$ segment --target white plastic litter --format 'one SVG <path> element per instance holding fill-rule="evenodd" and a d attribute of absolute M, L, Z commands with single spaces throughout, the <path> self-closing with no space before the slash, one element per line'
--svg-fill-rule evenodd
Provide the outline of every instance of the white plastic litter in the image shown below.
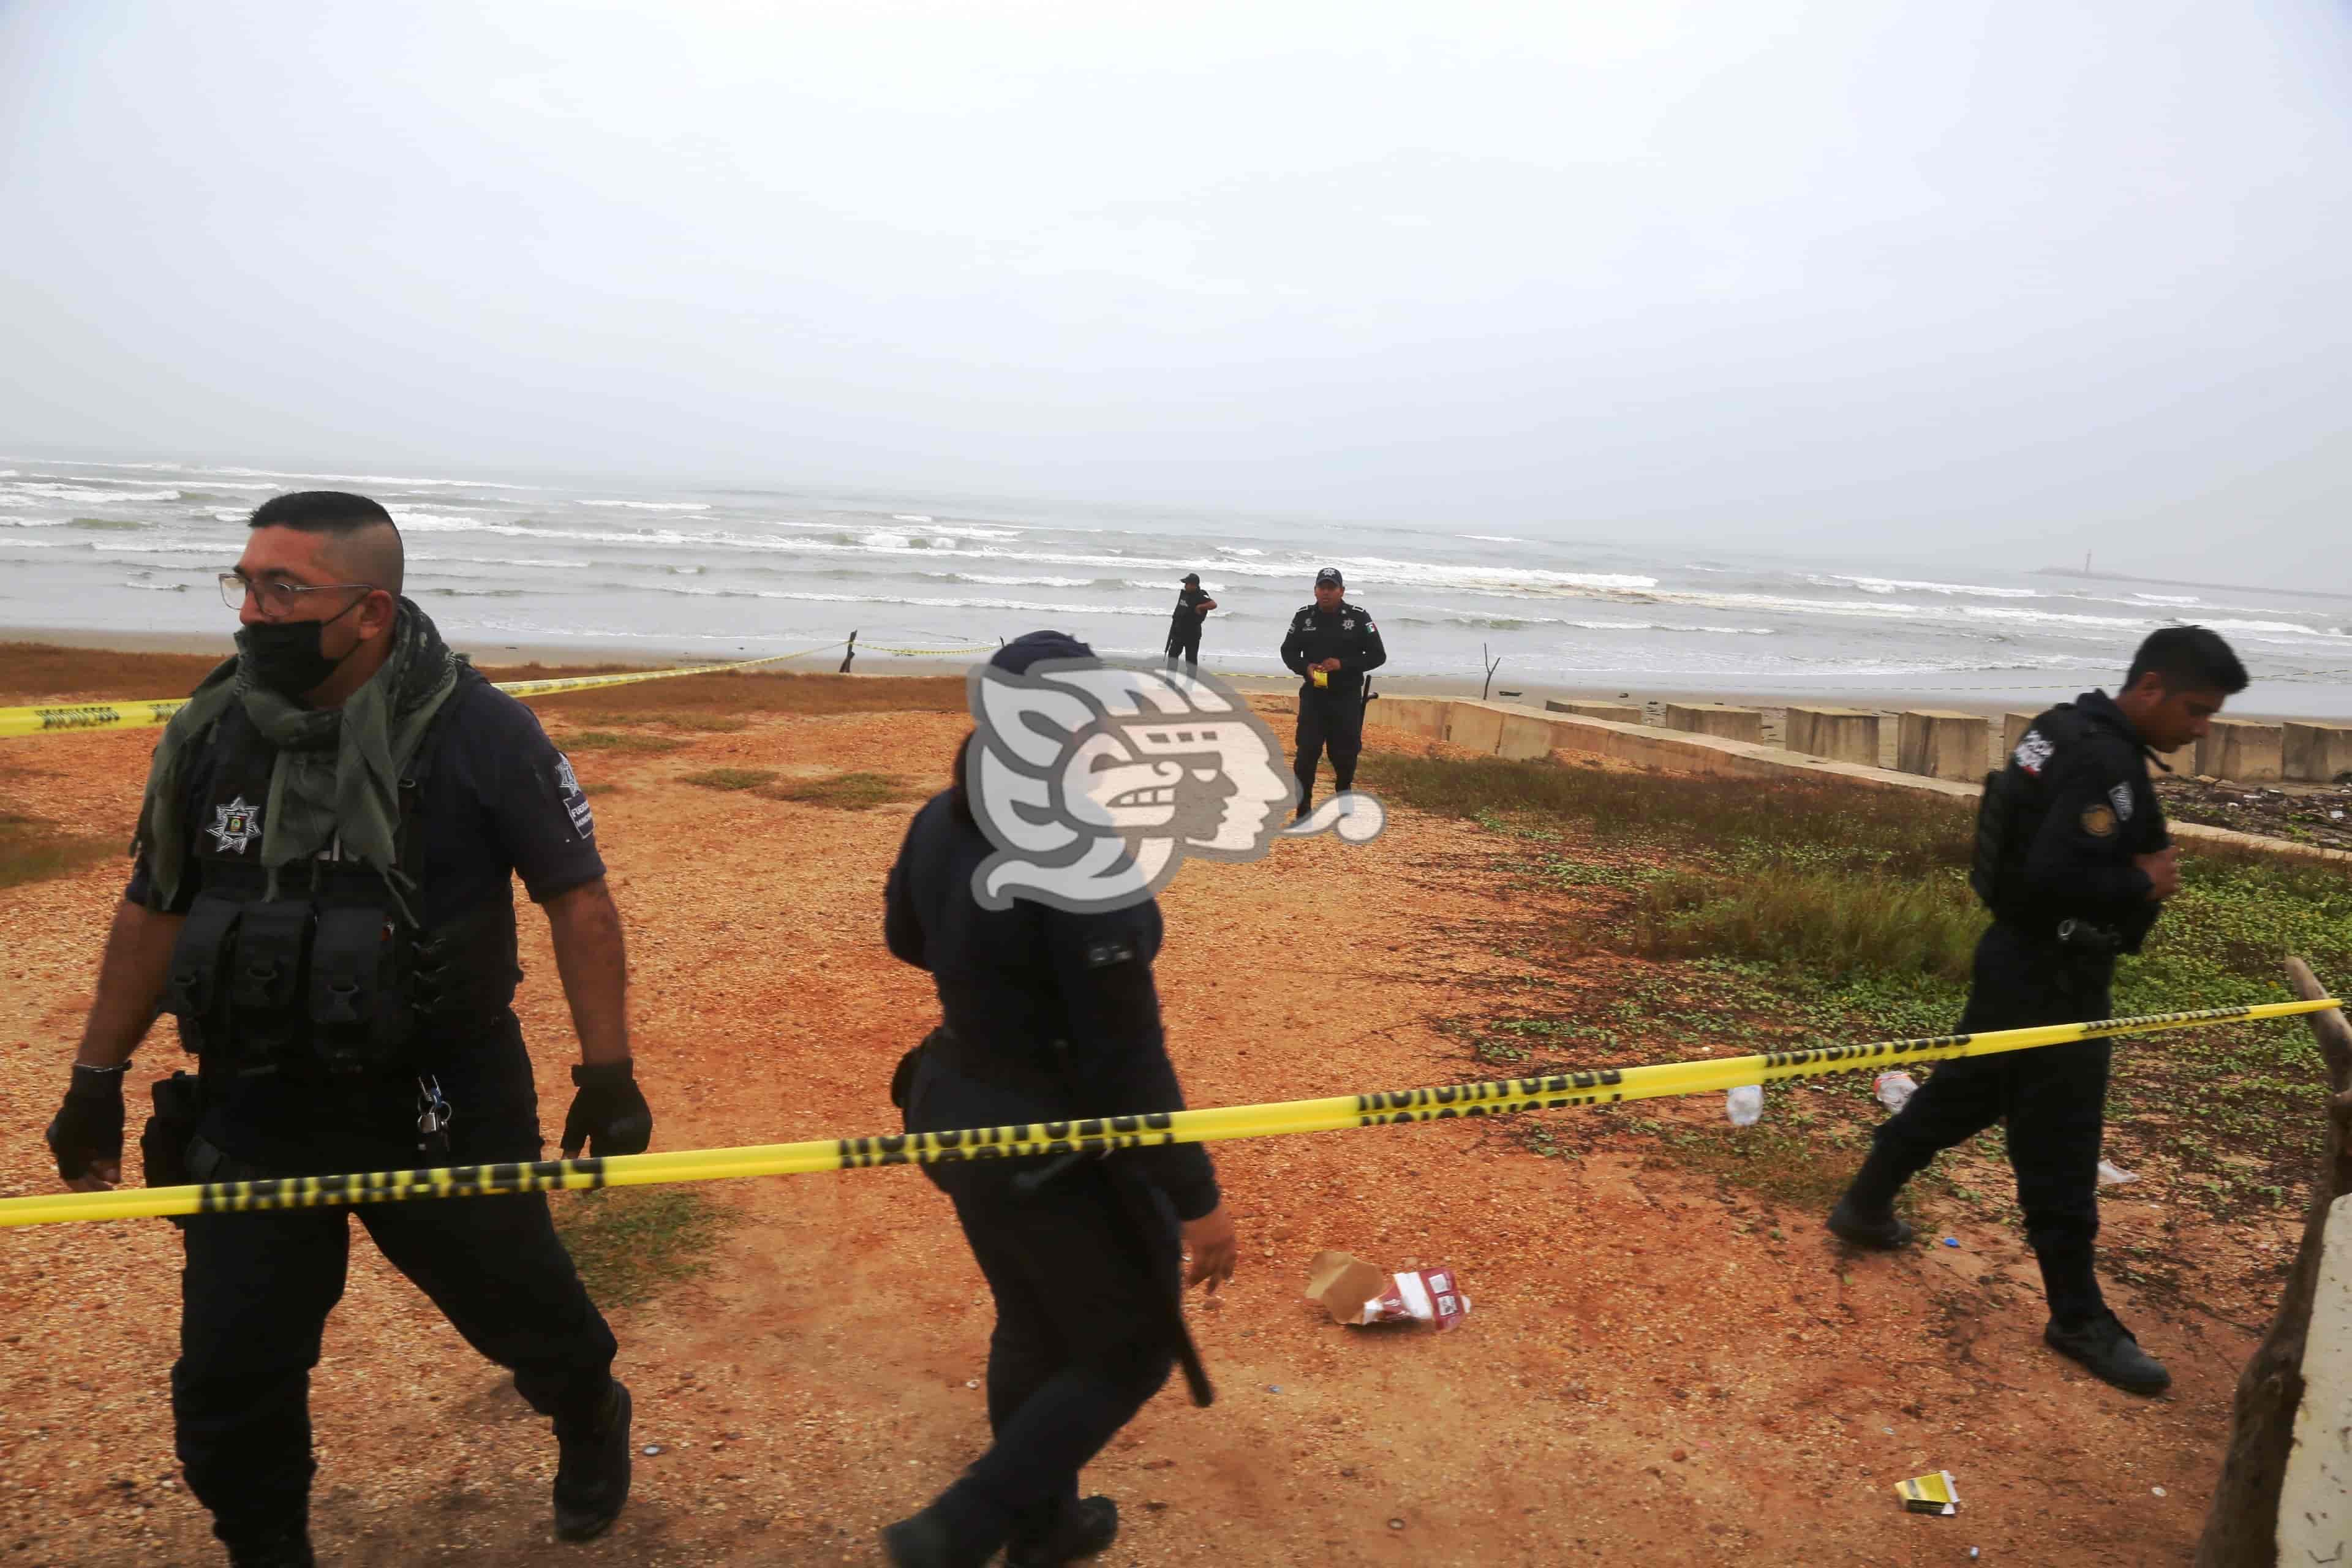
<path fill-rule="evenodd" d="M 2137 1173 L 2127 1172 L 2102 1159 L 2097 1165 L 2097 1183 L 2101 1186 L 2124 1184 L 2139 1179 Z"/>
<path fill-rule="evenodd" d="M 1907 1072 L 1892 1071 L 1878 1075 L 1874 1081 L 1874 1097 L 1891 1112 L 1900 1112 L 1909 1099 L 1920 1086 Z"/>
<path fill-rule="evenodd" d="M 1736 1126 L 1749 1126 L 1759 1121 L 1763 1110 L 1763 1092 L 1761 1084 L 1735 1087 L 1727 1091 L 1725 1109 L 1728 1120 Z"/>

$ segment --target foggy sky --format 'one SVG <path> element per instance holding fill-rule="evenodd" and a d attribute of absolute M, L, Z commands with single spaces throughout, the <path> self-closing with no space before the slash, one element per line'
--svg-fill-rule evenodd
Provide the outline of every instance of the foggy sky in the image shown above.
<path fill-rule="evenodd" d="M 0 449 L 70 445 L 239 460 L 303 458 L 965 489 L 1536 527 L 1561 534 L 1938 555 L 1999 551 L 2029 566 L 2098 550 L 2102 567 L 2341 586 L 2352 401 L 2352 13 L 2326 0 L 1672 5 L 1114 4 L 1111 0 L 330 6 L 228 0 L 16 2 L 0 18 Z"/>

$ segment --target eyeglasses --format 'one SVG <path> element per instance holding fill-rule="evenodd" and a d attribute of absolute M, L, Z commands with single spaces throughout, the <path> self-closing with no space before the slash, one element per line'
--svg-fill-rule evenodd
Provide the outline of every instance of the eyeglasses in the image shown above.
<path fill-rule="evenodd" d="M 276 620 L 290 617 L 302 603 L 302 595 L 322 592 L 357 590 L 366 594 L 375 591 L 373 584 L 350 584 L 309 585 L 273 580 L 255 584 L 236 572 L 219 574 L 218 582 L 223 603 L 229 608 L 241 610 L 249 595 L 257 600 L 264 616 Z"/>

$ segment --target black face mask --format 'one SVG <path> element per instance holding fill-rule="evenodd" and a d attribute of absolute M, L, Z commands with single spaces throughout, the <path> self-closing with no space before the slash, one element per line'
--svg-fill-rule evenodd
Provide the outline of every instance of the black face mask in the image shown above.
<path fill-rule="evenodd" d="M 325 621 L 257 622 L 242 627 L 236 637 L 248 673 L 260 685 L 295 701 L 331 679 L 343 659 L 324 655 L 321 637 L 326 626 L 341 618 L 341 614 Z"/>

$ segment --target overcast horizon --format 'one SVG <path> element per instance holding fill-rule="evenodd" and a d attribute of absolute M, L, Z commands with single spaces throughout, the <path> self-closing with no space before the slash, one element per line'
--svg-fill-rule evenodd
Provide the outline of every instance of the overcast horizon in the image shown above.
<path fill-rule="evenodd" d="M 1992 0 L 1963 14 L 1881 5 L 1662 6 L 1626 16 L 1478 6 L 1433 24 L 1408 6 L 1210 6 L 1174 23 L 1077 5 L 506 7 L 320 13 L 291 5 L 15 7 L 0 15 L 1 447 L 494 475 L 521 471 L 1352 518 L 1790 553 L 2002 560 L 2218 582 L 2341 588 L 2352 323 L 2340 258 L 2352 251 L 2352 26 L 2320 0 L 2067 13 Z"/>

